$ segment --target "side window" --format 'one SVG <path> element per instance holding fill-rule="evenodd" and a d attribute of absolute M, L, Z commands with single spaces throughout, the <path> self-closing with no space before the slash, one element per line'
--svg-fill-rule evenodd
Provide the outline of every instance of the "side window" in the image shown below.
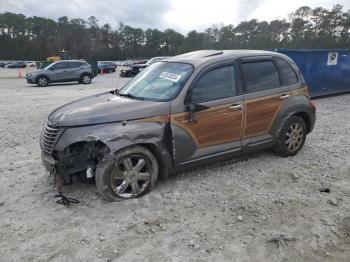
<path fill-rule="evenodd" d="M 65 62 L 61 62 L 54 65 L 54 67 L 55 70 L 61 69 L 65 69 L 68 68 L 67 63 Z"/>
<path fill-rule="evenodd" d="M 242 64 L 243 75 L 248 93 L 258 92 L 280 87 L 280 83 L 279 76 L 277 69 L 273 61 L 258 61 L 256 62 L 251 62 Z"/>
<path fill-rule="evenodd" d="M 79 68 L 85 64 L 81 62 L 76 62 L 76 68 Z"/>
<path fill-rule="evenodd" d="M 298 82 L 298 78 L 294 70 L 288 62 L 281 58 L 276 58 L 276 62 L 280 72 L 282 84 L 284 86 L 292 85 L 297 83 Z"/>
<path fill-rule="evenodd" d="M 199 103 L 230 97 L 236 96 L 235 78 L 234 73 L 234 66 L 232 65 L 224 67 L 214 69 L 203 74 L 192 90 L 191 100 L 195 103 Z"/>

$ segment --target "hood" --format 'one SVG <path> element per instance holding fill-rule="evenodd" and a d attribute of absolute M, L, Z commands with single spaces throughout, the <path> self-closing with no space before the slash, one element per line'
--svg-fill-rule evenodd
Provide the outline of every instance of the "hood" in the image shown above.
<path fill-rule="evenodd" d="M 170 102 L 157 102 L 133 99 L 126 97 L 122 97 L 113 93 L 115 92 L 108 92 L 84 98 L 64 105 L 56 109 L 49 115 L 48 120 L 53 126 L 61 127 L 65 127 L 89 125 L 139 119 L 169 114 L 170 106 Z"/>
<path fill-rule="evenodd" d="M 36 75 L 41 73 L 48 72 L 44 69 L 41 69 L 37 70 L 28 72 L 28 74 Z"/>
<path fill-rule="evenodd" d="M 135 64 L 133 67 L 143 68 L 148 66 L 148 64 Z"/>

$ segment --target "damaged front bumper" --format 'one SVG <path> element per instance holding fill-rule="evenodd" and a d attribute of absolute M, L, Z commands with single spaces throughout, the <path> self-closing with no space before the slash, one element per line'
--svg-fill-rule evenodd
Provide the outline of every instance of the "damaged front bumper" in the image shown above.
<path fill-rule="evenodd" d="M 56 172 L 55 166 L 56 162 L 52 156 L 45 153 L 42 150 L 41 155 L 42 164 L 47 171 L 52 174 L 55 174 Z"/>

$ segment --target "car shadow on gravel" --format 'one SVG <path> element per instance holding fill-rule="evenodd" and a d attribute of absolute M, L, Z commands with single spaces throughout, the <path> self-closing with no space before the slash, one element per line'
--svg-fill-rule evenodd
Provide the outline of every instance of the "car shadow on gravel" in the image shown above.
<path fill-rule="evenodd" d="M 47 85 L 49 86 L 42 87 L 35 85 L 28 85 L 25 87 L 32 88 L 46 88 L 50 87 L 65 86 L 70 86 L 81 85 L 80 83 L 76 82 L 68 82 L 64 83 L 54 83 Z"/>
<path fill-rule="evenodd" d="M 154 192 L 161 193 L 162 191 L 167 189 L 176 183 L 182 183 L 188 181 L 194 182 L 204 180 L 208 176 L 214 175 L 217 173 L 222 172 L 222 168 L 228 168 L 235 164 L 251 161 L 258 159 L 264 156 L 272 157 L 276 155 L 268 150 L 237 156 L 229 156 L 219 161 L 212 160 L 210 163 L 205 164 L 179 171 L 166 177 L 161 177 L 157 182 L 157 184 L 151 193 Z M 62 189 L 63 195 L 70 197 L 77 198 L 81 202 L 85 202 L 84 199 L 93 200 L 100 198 L 97 191 L 94 178 L 86 180 L 80 178 L 78 174 L 72 175 L 72 183 L 65 184 Z M 50 183 L 51 188 L 49 191 L 56 194 L 52 180 Z"/>
<path fill-rule="evenodd" d="M 161 177 L 161 178 L 158 182 L 159 187 L 163 183 L 173 183 L 174 180 L 179 181 L 186 180 L 189 176 L 193 179 L 202 179 L 204 176 L 196 176 L 195 174 L 207 173 L 208 170 L 215 172 L 219 172 L 222 167 L 229 167 L 234 164 L 241 163 L 254 160 L 259 158 L 263 156 L 273 156 L 278 157 L 273 153 L 269 150 L 263 150 L 263 151 L 235 156 L 228 156 L 218 161 L 216 160 L 211 160 L 205 164 L 200 165 L 177 172 L 165 178 Z"/>

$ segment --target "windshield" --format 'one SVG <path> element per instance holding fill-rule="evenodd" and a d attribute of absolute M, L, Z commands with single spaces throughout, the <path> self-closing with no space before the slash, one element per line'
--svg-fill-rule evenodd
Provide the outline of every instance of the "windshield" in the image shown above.
<path fill-rule="evenodd" d="M 181 63 L 159 62 L 151 65 L 144 70 L 140 73 L 131 81 L 124 86 L 119 92 L 120 96 L 121 95 L 132 97 L 136 99 L 140 99 L 158 101 L 167 101 L 173 98 L 186 82 L 188 78 L 193 71 L 193 67 L 189 64 Z"/>
<path fill-rule="evenodd" d="M 52 63 L 48 65 L 43 69 L 46 70 L 47 70 L 54 65 L 58 63 L 57 62 L 53 62 L 55 63 Z"/>

